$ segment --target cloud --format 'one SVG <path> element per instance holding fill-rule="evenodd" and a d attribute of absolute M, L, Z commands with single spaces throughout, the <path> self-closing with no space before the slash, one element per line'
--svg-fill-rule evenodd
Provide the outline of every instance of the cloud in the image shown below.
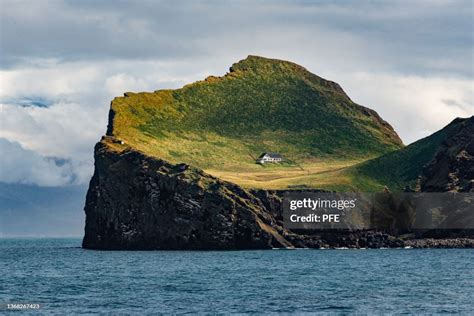
<path fill-rule="evenodd" d="M 22 148 L 20 144 L 0 138 L 0 152 L 2 152 L 2 158 L 0 161 L 0 182 L 10 183 L 33 184 L 41 186 L 62 186 L 68 184 L 77 184 L 85 180 L 76 174 L 76 170 L 80 170 L 82 166 L 77 166 L 67 161 L 58 164 L 54 159 L 41 156 L 33 151 Z"/>
<path fill-rule="evenodd" d="M 474 63 L 472 56 L 473 39 L 472 26 L 473 14 L 471 1 L 411 1 L 409 5 L 403 2 L 341 1 L 234 1 L 225 3 L 217 1 L 179 2 L 147 1 L 52 1 L 46 2 L 0 0 L 0 136 L 17 145 L 55 174 L 54 178 L 40 181 L 36 169 L 27 168 L 17 180 L 65 185 L 71 182 L 85 183 L 92 172 L 93 145 L 105 131 L 110 99 L 127 91 L 150 91 L 166 88 L 177 88 L 210 75 L 223 75 L 232 63 L 252 54 L 295 61 L 320 76 L 340 83 L 354 101 L 374 109 L 393 125 L 406 144 L 428 135 L 441 128 L 457 116 L 473 115 L 473 85 Z M 68 162 L 63 167 L 45 157 L 56 157 Z M 21 169 L 23 162 L 20 158 L 16 169 Z"/>
<path fill-rule="evenodd" d="M 108 109 L 106 105 L 99 107 L 86 107 L 78 104 L 58 102 L 46 107 L 26 107 L 15 104 L 0 104 L 0 137 L 3 141 L 1 150 L 2 156 L 0 160 L 0 181 L 11 183 L 27 183 L 45 186 L 62 186 L 88 183 L 93 171 L 93 146 L 105 129 Z"/>
<path fill-rule="evenodd" d="M 4 70 L 0 71 L 0 98 L 4 99 L 9 98 L 13 99 L 22 96 L 38 96 L 47 99 L 75 96 L 85 92 L 93 87 L 98 77 L 100 69 L 96 65 L 83 63 L 71 63 L 67 64 L 51 63 L 48 65 L 23 67 L 16 69 Z"/>
<path fill-rule="evenodd" d="M 101 3 L 86 1 L 50 1 L 47 5 L 32 1 L 2 1 L 3 10 L 1 14 L 2 60 L 3 67 L 11 67 L 30 63 L 30 59 L 56 60 L 62 62 L 84 60 L 88 61 L 121 60 L 160 60 L 164 61 L 189 60 L 204 62 L 220 56 L 241 56 L 260 51 L 267 51 L 270 46 L 275 55 L 289 55 L 290 51 L 315 57 L 325 56 L 334 51 L 353 58 L 343 60 L 349 67 L 365 65 L 373 69 L 423 73 L 440 72 L 455 72 L 459 75 L 469 76 L 472 72 L 471 48 L 473 40 L 472 27 L 472 4 L 469 0 L 435 2 L 413 1 L 408 5 L 402 2 L 346 1 L 309 2 L 305 1 L 245 1 L 225 2 L 209 1 L 174 3 L 158 1 L 118 1 Z M 324 62 L 337 63 L 337 60 L 325 59 Z"/>
<path fill-rule="evenodd" d="M 2 24 L 2 65 L 20 64 L 31 58 L 57 59 L 62 61 L 83 60 L 94 60 L 108 58 L 167 58 L 193 54 L 186 48 L 193 41 L 193 37 L 186 37 L 186 40 L 177 40 L 175 36 L 177 31 L 183 34 L 187 32 L 184 28 L 185 24 L 174 19 L 177 13 L 172 5 L 161 4 L 157 6 L 155 2 L 129 3 L 110 2 L 106 5 L 88 2 L 82 4 L 66 1 L 51 1 L 47 5 L 34 1 L 1 1 L 2 15 L 0 20 Z M 194 20 L 189 12 L 187 17 L 190 21 Z"/>
<path fill-rule="evenodd" d="M 25 159 L 11 160 L 3 166 L 5 171 L 9 169 L 22 170 L 21 174 L 2 175 L 0 181 L 17 181 L 23 183 L 33 183 L 39 185 L 59 185 L 84 184 L 88 182 L 93 170 L 93 146 L 106 131 L 109 104 L 113 97 L 120 95 L 127 91 L 150 91 L 160 88 L 179 87 L 190 81 L 201 79 L 204 75 L 199 68 L 188 64 L 178 64 L 146 61 L 130 62 L 116 61 L 110 62 L 90 63 L 80 62 L 50 63 L 39 67 L 4 70 L 0 72 L 0 138 L 22 147 L 25 155 L 35 154 L 35 161 L 42 161 L 44 172 L 38 173 L 37 168 L 25 168 Z M 54 161 L 44 157 L 54 157 L 68 161 L 64 166 L 55 165 Z M 47 177 L 47 171 L 52 173 L 51 177 Z M 46 176 L 42 181 L 41 176 Z"/>
<path fill-rule="evenodd" d="M 21 143 L 23 147 L 36 152 L 42 155 L 81 160 L 88 159 L 92 159 L 92 149 L 93 145 L 104 132 L 107 120 L 107 106 L 86 109 L 80 104 L 57 103 L 47 108 L 35 107 L 21 107 L 10 104 L 0 104 L 0 111 L 2 115 L 0 123 L 0 137 L 1 137 Z"/>
<path fill-rule="evenodd" d="M 361 72 L 362 73 L 340 74 L 340 82 L 353 101 L 360 103 L 371 108 L 376 109 L 383 118 L 387 119 L 407 144 L 429 135 L 445 126 L 457 117 L 468 117 L 474 114 L 474 93 L 472 80 L 457 78 L 406 76 L 401 76 L 390 74 L 373 74 Z"/>

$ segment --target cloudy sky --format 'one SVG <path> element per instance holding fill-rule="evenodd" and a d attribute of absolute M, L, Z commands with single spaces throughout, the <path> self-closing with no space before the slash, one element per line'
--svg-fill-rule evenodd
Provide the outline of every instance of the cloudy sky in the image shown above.
<path fill-rule="evenodd" d="M 34 184 L 49 187 L 88 183 L 93 167 L 93 146 L 105 131 L 110 99 L 127 91 L 150 91 L 162 88 L 175 88 L 210 75 L 223 75 L 232 63 L 252 54 L 294 61 L 321 76 L 340 83 L 354 101 L 374 109 L 395 128 L 406 144 L 428 135 L 444 126 L 457 116 L 466 117 L 474 114 L 473 1 L 256 1 L 25 1 L 0 1 L 0 182 Z"/>

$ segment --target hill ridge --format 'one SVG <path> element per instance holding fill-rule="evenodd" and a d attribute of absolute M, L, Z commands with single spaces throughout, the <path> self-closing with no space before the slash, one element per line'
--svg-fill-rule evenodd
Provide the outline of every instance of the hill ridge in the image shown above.
<path fill-rule="evenodd" d="M 207 170 L 237 172 L 261 170 L 251 158 L 267 151 L 281 153 L 286 157 L 287 165 L 274 167 L 282 169 L 329 160 L 358 161 L 374 157 L 401 148 L 403 144 L 394 129 L 373 110 L 354 103 L 338 84 L 315 75 L 303 67 L 291 62 L 251 55 L 233 64 L 226 75 L 219 77 L 210 76 L 203 80 L 188 84 L 178 89 L 167 89 L 138 93 L 128 92 L 112 101 L 109 116 L 107 135 L 123 140 L 127 145 L 149 155 L 175 163 L 185 163 Z"/>
<path fill-rule="evenodd" d="M 334 90 L 342 94 L 346 97 L 350 99 L 349 97 L 338 83 L 324 78 L 312 73 L 306 68 L 300 65 L 293 62 L 279 59 L 262 57 L 263 56 L 252 55 L 248 55 L 247 58 L 241 60 L 233 64 L 229 69 L 229 73 L 233 73 L 241 71 L 258 71 L 264 69 L 268 70 L 269 68 L 275 71 L 283 71 L 290 69 L 294 71 L 300 72 L 304 75 L 316 78 L 329 88 Z"/>
<path fill-rule="evenodd" d="M 417 189 L 419 179 L 424 175 L 427 166 L 434 163 L 435 158 L 444 147 L 452 148 L 453 144 L 446 146 L 445 143 L 451 143 L 451 138 L 459 134 L 463 135 L 468 132 L 472 134 L 474 123 L 474 116 L 466 118 L 456 118 L 440 130 L 413 143 L 401 149 L 367 161 L 353 167 L 349 172 L 354 174 L 360 178 L 365 177 L 367 181 L 377 182 L 379 186 L 387 186 L 393 190 L 400 190 L 409 187 L 412 189 Z"/>

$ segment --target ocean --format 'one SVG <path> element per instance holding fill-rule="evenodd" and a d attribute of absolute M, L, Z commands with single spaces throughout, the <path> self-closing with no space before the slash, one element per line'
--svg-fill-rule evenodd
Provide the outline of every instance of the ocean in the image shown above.
<path fill-rule="evenodd" d="M 353 314 L 408 313 L 412 314 L 451 313 L 471 314 L 474 310 L 474 249 L 401 249 L 359 250 L 287 250 L 241 251 L 97 251 L 80 249 L 81 240 L 77 238 L 64 239 L 54 238 L 23 239 L 3 238 L 0 242 L 0 315 L 7 310 L 7 304 L 39 304 L 39 309 L 28 309 L 31 314 L 76 314 L 91 313 L 114 314 L 189 313 L 322 313 Z"/>

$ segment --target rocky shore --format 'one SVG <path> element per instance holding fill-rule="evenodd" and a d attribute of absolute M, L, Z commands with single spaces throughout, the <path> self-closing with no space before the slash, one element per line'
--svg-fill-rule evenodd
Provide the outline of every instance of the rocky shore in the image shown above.
<path fill-rule="evenodd" d="M 423 238 L 421 239 L 416 239 L 408 240 L 404 242 L 405 246 L 415 248 L 474 248 L 474 238 L 443 238 L 439 239 L 431 238 Z"/>

